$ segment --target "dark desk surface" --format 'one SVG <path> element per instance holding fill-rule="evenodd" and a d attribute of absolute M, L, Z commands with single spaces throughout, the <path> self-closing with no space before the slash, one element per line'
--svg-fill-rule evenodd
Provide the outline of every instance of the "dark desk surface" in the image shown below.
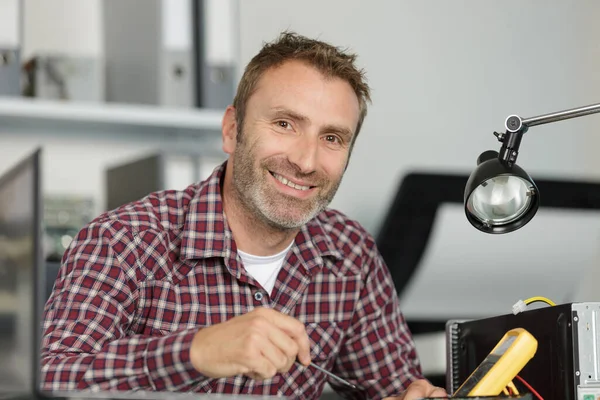
<path fill-rule="evenodd" d="M 4 394 L 0 392 L 0 400 L 196 400 L 233 400 L 237 399 L 246 400 L 263 400 L 282 399 L 281 397 L 271 396 L 233 395 L 210 394 L 155 392 L 85 392 L 55 392 L 48 394 L 31 395 L 23 394 Z"/>

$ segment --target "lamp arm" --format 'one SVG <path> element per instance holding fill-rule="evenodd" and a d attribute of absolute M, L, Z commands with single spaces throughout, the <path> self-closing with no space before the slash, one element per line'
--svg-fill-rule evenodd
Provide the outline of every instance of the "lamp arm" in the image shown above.
<path fill-rule="evenodd" d="M 562 120 L 574 118 L 600 112 L 600 103 L 590 105 L 546 114 L 523 119 L 514 115 L 507 118 L 505 125 L 507 130 L 514 131 L 519 128 L 513 122 L 513 118 L 517 118 L 523 126 L 528 127 L 550 123 Z"/>
<path fill-rule="evenodd" d="M 499 141 L 503 143 L 498 156 L 500 161 L 511 167 L 516 161 L 522 136 L 530 127 L 578 117 L 600 112 L 600 103 L 590 105 L 551 113 L 550 113 L 523 119 L 516 115 L 508 116 L 505 122 L 506 133 L 500 133 L 494 132 Z"/>

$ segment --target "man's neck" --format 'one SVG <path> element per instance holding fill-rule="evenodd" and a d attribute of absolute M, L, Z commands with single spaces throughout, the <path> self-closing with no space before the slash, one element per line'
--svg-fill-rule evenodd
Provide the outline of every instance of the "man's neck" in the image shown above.
<path fill-rule="evenodd" d="M 267 256 L 279 253 L 288 247 L 299 231 L 299 229 L 291 230 L 282 230 L 271 226 L 267 223 L 259 218 L 255 217 L 251 211 L 246 209 L 233 187 L 230 176 L 224 178 L 222 184 L 222 194 L 223 207 L 227 222 L 232 232 L 237 248 L 249 254 L 260 256 Z"/>

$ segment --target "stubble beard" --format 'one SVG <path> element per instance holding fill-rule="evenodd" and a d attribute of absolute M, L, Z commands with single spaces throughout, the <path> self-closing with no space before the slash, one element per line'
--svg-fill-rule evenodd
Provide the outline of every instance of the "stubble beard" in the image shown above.
<path fill-rule="evenodd" d="M 298 173 L 295 167 L 285 157 L 274 157 L 266 159 L 255 165 L 255 149 L 242 139 L 238 143 L 234 152 L 233 179 L 233 187 L 241 205 L 247 209 L 251 214 L 271 228 L 282 231 L 288 231 L 298 229 L 307 223 L 326 208 L 331 202 L 341 182 L 341 177 L 335 183 L 322 173 L 315 172 L 303 175 Z M 309 182 L 320 189 L 318 195 L 310 199 L 300 199 L 280 193 L 269 181 L 269 171 Z"/>

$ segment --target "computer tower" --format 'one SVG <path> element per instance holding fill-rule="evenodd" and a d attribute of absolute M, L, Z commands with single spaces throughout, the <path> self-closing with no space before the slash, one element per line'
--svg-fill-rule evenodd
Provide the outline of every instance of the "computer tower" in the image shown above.
<path fill-rule="evenodd" d="M 600 398 L 600 303 L 596 302 L 571 303 L 528 310 L 515 315 L 509 314 L 482 319 L 465 321 L 450 320 L 446 326 L 447 350 L 447 390 L 452 394 L 485 358 L 507 331 L 514 328 L 524 328 L 538 340 L 538 347 L 536 353 L 518 375 L 527 382 L 546 400 L 595 400 Z"/>

